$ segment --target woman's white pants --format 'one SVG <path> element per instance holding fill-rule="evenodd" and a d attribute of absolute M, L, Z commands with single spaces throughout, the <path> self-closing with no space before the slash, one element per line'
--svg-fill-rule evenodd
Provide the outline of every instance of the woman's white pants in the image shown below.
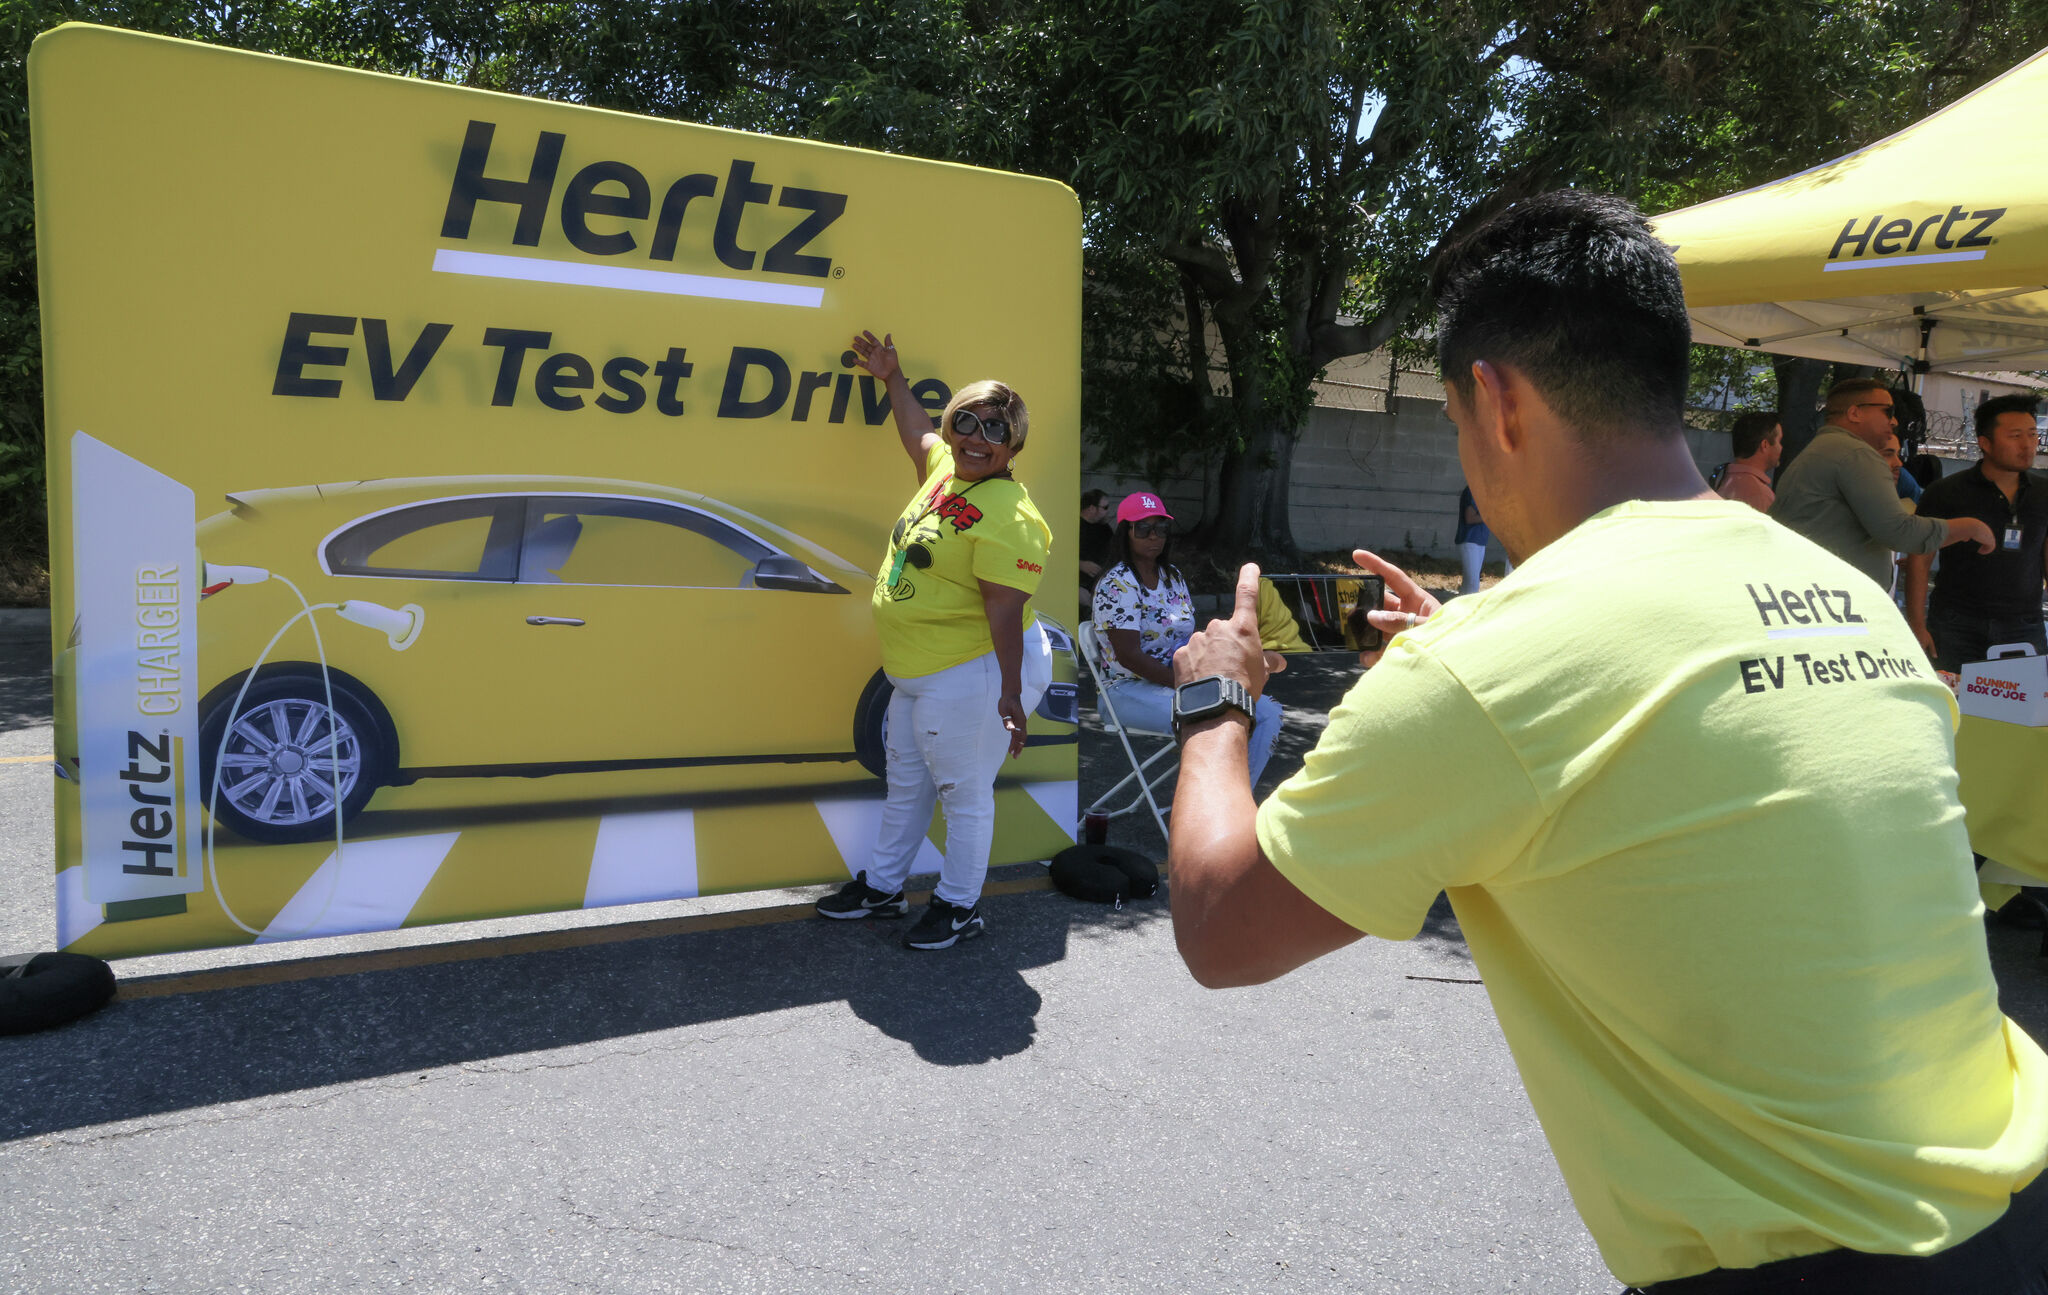
<path fill-rule="evenodd" d="M 902 889 L 928 833 L 935 805 L 943 808 L 947 841 L 937 898 L 965 908 L 978 901 L 989 863 L 995 817 L 994 783 L 1007 756 L 1010 736 L 996 707 L 1001 691 L 1000 669 L 993 651 L 929 675 L 910 677 L 887 676 L 895 688 L 886 712 L 887 798 L 867 884 L 888 894 Z M 1022 704 L 1027 714 L 1034 710 L 1051 680 L 1051 648 L 1042 628 L 1036 622 L 1024 631 L 1020 676 Z"/>

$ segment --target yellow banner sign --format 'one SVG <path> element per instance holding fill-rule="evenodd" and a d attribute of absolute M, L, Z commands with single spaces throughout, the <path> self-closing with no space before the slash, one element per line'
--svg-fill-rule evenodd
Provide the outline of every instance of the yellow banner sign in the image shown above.
<path fill-rule="evenodd" d="M 1079 215 L 1072 193 L 1049 181 L 429 84 L 74 24 L 42 36 L 30 59 L 44 325 L 58 680 L 60 929 L 65 946 L 110 956 L 843 879 L 868 864 L 882 805 L 884 679 L 868 597 L 911 484 L 884 387 L 859 369 L 848 342 L 859 330 L 893 331 L 914 398 L 935 415 L 969 381 L 999 377 L 1030 402 L 1032 433 L 1014 468 L 1057 537 L 1037 595 L 1055 647 L 1054 680 L 1000 782 L 996 863 L 1045 857 L 1071 838 L 1075 769 L 1070 614 L 1078 485 Z M 149 758 L 124 783 L 130 737 Z"/>

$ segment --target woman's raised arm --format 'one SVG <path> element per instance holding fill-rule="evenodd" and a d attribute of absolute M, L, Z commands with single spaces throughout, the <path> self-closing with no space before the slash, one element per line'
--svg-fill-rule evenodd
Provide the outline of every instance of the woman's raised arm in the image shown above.
<path fill-rule="evenodd" d="M 893 417 L 903 448 L 912 461 L 916 480 L 923 481 L 932 444 L 941 438 L 924 408 L 911 392 L 894 347 L 892 334 L 885 334 L 879 341 L 872 332 L 865 331 L 851 341 L 861 368 L 885 384 Z"/>

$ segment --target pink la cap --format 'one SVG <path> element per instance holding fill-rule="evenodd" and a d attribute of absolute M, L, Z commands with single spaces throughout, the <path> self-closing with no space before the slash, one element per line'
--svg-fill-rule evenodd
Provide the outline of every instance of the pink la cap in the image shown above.
<path fill-rule="evenodd" d="M 1158 516 L 1172 520 L 1172 516 L 1157 496 L 1146 491 L 1128 495 L 1120 504 L 1117 511 L 1117 522 L 1129 522 L 1148 517 Z"/>

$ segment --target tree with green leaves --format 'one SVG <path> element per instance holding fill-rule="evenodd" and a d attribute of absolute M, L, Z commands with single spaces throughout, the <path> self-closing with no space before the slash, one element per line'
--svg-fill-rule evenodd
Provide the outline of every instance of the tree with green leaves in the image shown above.
<path fill-rule="evenodd" d="M 1086 247 L 1084 410 L 1092 438 L 1122 465 L 1214 458 L 1217 549 L 1291 552 L 1287 512 L 1292 450 L 1323 366 L 1383 346 L 1427 343 L 1427 272 L 1461 231 L 1524 196 L 1569 183 L 1624 192 L 1654 212 L 1755 184 L 1870 142 L 1970 90 L 2048 40 L 2048 0 L 1662 0 L 1454 0 L 1424 9 L 1372 0 L 766 0 L 513 3 L 137 0 L 0 0 L 0 526 L 40 536 L 40 393 L 23 61 L 37 31 L 76 18 L 397 73 L 1047 175 L 1070 183 L 1083 198 Z M 1224 373 L 1213 376 L 1206 339 L 1220 338 Z"/>
<path fill-rule="evenodd" d="M 1091 210 L 1090 230 L 1105 244 L 1148 248 L 1191 286 L 1217 334 L 1228 362 L 1234 442 L 1222 465 L 1216 544 L 1222 550 L 1287 552 L 1291 446 L 1310 404 L 1310 385 L 1324 365 L 1427 330 L 1423 293 L 1431 264 L 1465 230 L 1523 196 L 1570 183 L 1632 194 L 1653 211 L 1759 182 L 1878 138 L 2011 65 L 2042 35 L 2042 0 L 1837 6 L 1812 0 L 1560 0 L 1539 4 L 1463 0 L 1429 8 L 1323 0 L 1102 0 L 1069 10 L 1058 44 L 1082 69 L 1061 91 L 1096 120 L 1078 131 L 1070 174 Z"/>

